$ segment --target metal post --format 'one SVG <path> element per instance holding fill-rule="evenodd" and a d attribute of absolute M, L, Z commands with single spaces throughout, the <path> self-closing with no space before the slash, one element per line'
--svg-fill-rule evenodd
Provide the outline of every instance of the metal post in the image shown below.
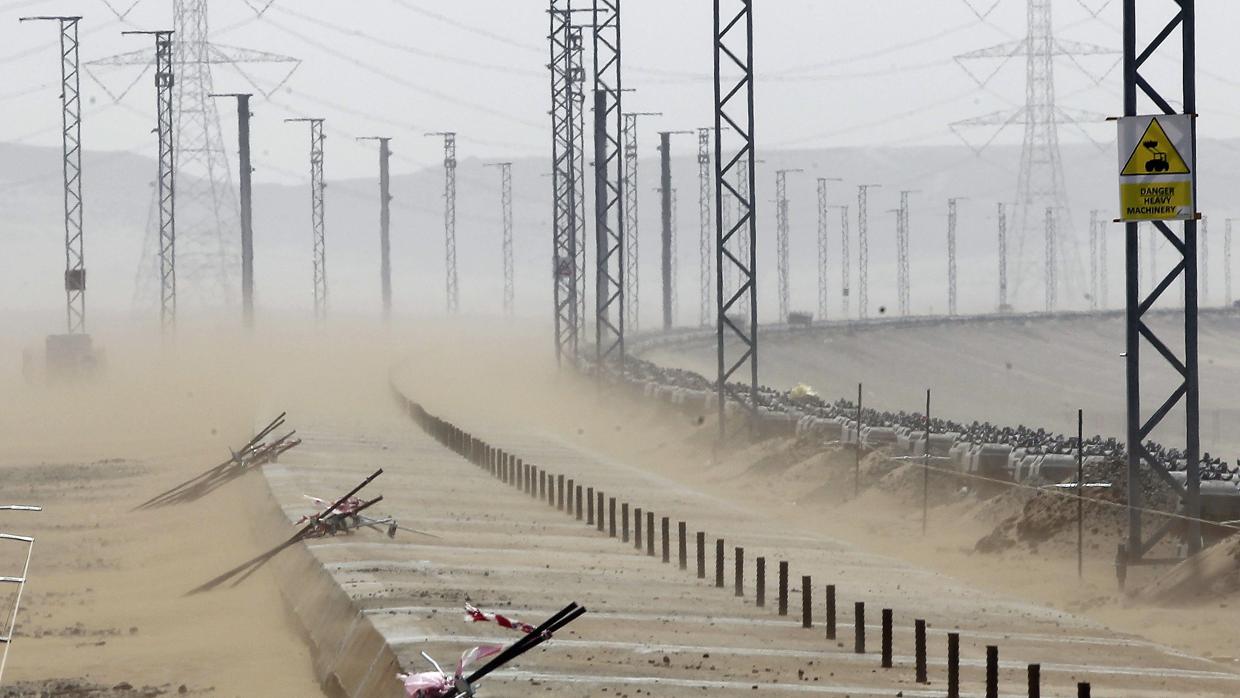
<path fill-rule="evenodd" d="M 373 140 L 379 143 L 380 254 L 380 267 L 382 310 L 385 321 L 390 319 L 392 294 L 391 279 L 390 246 L 390 175 L 389 165 L 391 150 L 389 137 L 363 137 L 355 140 Z"/>
<path fill-rule="evenodd" d="M 854 497 L 859 497 L 859 479 L 861 455 L 862 443 L 862 416 L 863 412 L 862 403 L 863 392 L 861 383 L 859 383 L 857 394 L 855 447 L 854 450 L 855 459 L 854 478 Z"/>
<path fill-rule="evenodd" d="M 734 596 L 739 597 L 743 597 L 744 593 L 744 548 L 739 546 L 734 548 Z"/>
<path fill-rule="evenodd" d="M 1175 486 L 1188 519 L 1185 536 L 1190 556 L 1201 550 L 1200 508 L 1198 330 L 1198 289 L 1197 222 L 1184 221 L 1182 238 L 1165 222 L 1153 222 L 1154 228 L 1165 237 L 1181 260 L 1143 299 L 1138 286 L 1138 224 L 1126 223 L 1126 320 L 1127 418 L 1129 531 L 1122 564 L 1140 564 L 1145 554 L 1172 528 L 1166 524 L 1147 539 L 1142 533 L 1140 510 L 1142 505 L 1141 476 L 1142 463 L 1170 482 L 1167 464 L 1159 462 L 1144 446 L 1148 435 L 1163 422 L 1171 409 L 1183 399 L 1185 419 L 1185 484 Z M 1165 28 L 1143 47 L 1137 43 L 1137 0 L 1124 0 L 1124 116 L 1138 114 L 1138 93 L 1143 93 L 1160 113 L 1176 113 L 1170 102 L 1180 97 L 1184 114 L 1197 114 L 1195 79 L 1195 0 L 1175 0 L 1169 7 L 1179 9 Z M 1183 381 L 1147 420 L 1142 420 L 1140 346 L 1143 335 Z M 1177 358 L 1143 317 L 1175 279 L 1183 278 L 1184 300 L 1183 355 Z M 1176 28 L 1180 29 L 1181 46 L 1167 50 L 1181 57 L 1180 94 L 1165 99 L 1155 85 L 1139 72 L 1144 62 L 1156 54 Z M 1194 129 L 1192 150 L 1196 150 Z"/>
<path fill-rule="evenodd" d="M 1055 209 L 1048 206 L 1045 210 L 1045 247 L 1044 270 L 1045 292 L 1045 311 L 1050 313 L 1055 311 L 1057 299 L 1057 270 L 1056 247 L 1057 227 Z"/>
<path fill-rule="evenodd" d="M 1077 533 L 1078 543 L 1077 547 L 1078 579 L 1083 579 L 1083 504 L 1084 500 L 1083 477 L 1083 410 L 1078 409 L 1077 453 Z"/>
<path fill-rule="evenodd" d="M 926 535 L 928 522 L 928 485 L 931 431 L 931 416 L 930 412 L 931 404 L 931 391 L 927 388 L 926 395 L 925 432 L 925 438 L 923 458 L 923 501 L 922 524 L 922 535 Z"/>
<path fill-rule="evenodd" d="M 851 263 L 850 252 L 850 225 L 849 208 L 846 204 L 840 207 L 841 219 L 841 274 L 841 296 L 842 318 L 848 320 L 850 311 L 850 281 L 851 277 L 850 267 Z"/>
<path fill-rule="evenodd" d="M 791 173 L 804 172 L 800 169 L 784 169 L 776 171 L 776 213 L 777 219 L 776 234 L 778 284 L 778 323 L 787 323 L 790 310 L 789 299 L 790 268 L 789 249 L 790 224 L 788 214 L 788 203 L 786 186 L 787 174 Z"/>
<path fill-rule="evenodd" d="M 725 435 L 725 416 L 728 380 L 748 364 L 749 371 L 749 406 L 757 408 L 758 368 L 758 330 L 756 284 L 756 228 L 754 187 L 755 131 L 753 68 L 753 31 L 752 0 L 713 0 L 713 36 L 715 145 L 717 336 L 717 383 L 720 439 Z M 725 200 L 725 190 L 736 199 L 741 214 L 735 224 L 725 229 L 721 209 Z M 727 180 L 729 175 L 740 163 L 747 167 L 747 191 L 744 195 Z M 735 293 L 726 293 L 724 278 L 734 270 L 741 276 Z M 748 301 L 748 318 L 732 318 L 728 313 L 743 301 Z M 728 353 L 728 338 L 740 342 L 739 356 L 731 357 Z M 725 136 L 736 153 L 725 160 L 723 146 Z M 742 257 L 737 249 L 742 238 L 748 243 L 748 253 Z M 726 15 L 721 11 L 724 4 L 729 8 Z M 725 67 L 732 77 L 725 78 Z"/>
<path fill-rule="evenodd" d="M 1007 293 L 1008 289 L 1007 270 L 1007 217 L 1004 203 L 999 203 L 997 216 L 998 234 L 999 291 L 998 306 L 998 311 L 1002 313 L 1009 310 Z"/>
<path fill-rule="evenodd" d="M 1090 265 L 1090 287 L 1089 298 L 1091 310 L 1097 310 L 1099 306 L 1099 223 L 1099 211 L 1095 209 L 1090 211 L 1089 243 Z"/>
<path fill-rule="evenodd" d="M 868 190 L 881 185 L 863 185 L 858 187 L 858 214 L 859 278 L 859 319 L 868 319 Z"/>
<path fill-rule="evenodd" d="M 638 123 L 640 117 L 662 115 L 658 112 L 629 112 L 623 114 L 622 136 L 625 184 L 623 208 L 625 243 L 624 254 L 624 287 L 626 331 L 636 332 L 639 328 L 640 318 L 640 271 L 639 177 L 640 157 Z"/>
<path fill-rule="evenodd" d="M 559 5 L 566 0 L 550 0 L 550 29 L 549 33 L 552 106 L 552 151 L 553 229 L 552 265 L 556 352 L 557 365 L 562 365 L 564 358 L 577 359 L 580 314 L 579 246 L 584 248 L 584 239 L 579 236 L 578 210 L 581 205 L 578 174 L 579 161 L 577 123 L 582 109 L 576 98 L 579 94 L 580 68 L 578 61 L 580 49 L 580 30 L 573 27 L 571 12 Z"/>
<path fill-rule="evenodd" d="M 947 241 L 948 263 L 948 315 L 953 316 L 957 315 L 957 294 L 958 290 L 957 269 L 957 220 L 958 202 L 962 199 L 959 197 L 948 199 L 948 228 Z"/>

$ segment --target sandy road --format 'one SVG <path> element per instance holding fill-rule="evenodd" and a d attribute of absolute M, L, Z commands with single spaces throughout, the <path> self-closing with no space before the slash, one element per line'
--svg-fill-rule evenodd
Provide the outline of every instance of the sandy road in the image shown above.
<path fill-rule="evenodd" d="M 465 599 L 533 622 L 569 600 L 580 601 L 593 611 L 547 646 L 487 683 L 497 695 L 525 695 L 532 685 L 548 695 L 683 695 L 689 690 L 733 696 L 759 688 L 777 694 L 938 696 L 942 690 L 945 632 L 962 632 L 962 677 L 967 694 L 981 687 L 985 644 L 999 644 L 1004 695 L 1015 694 L 1029 662 L 1041 662 L 1048 693 L 1069 693 L 1077 680 L 1093 680 L 1096 696 L 1233 695 L 1240 687 L 1240 676 L 1213 662 L 1115 631 L 1085 618 L 981 589 L 952 577 L 871 552 L 737 498 L 697 487 L 579 443 L 568 423 L 562 433 L 533 426 L 525 416 L 504 419 L 513 404 L 525 404 L 524 416 L 548 396 L 499 395 L 487 409 L 467 409 L 469 389 L 443 390 L 414 376 L 404 386 L 428 388 L 427 408 L 470 425 L 472 432 L 554 473 L 561 473 L 671 521 L 671 564 L 561 512 L 505 486 L 447 450 L 395 413 L 338 427 L 329 419 L 312 421 L 306 448 L 265 471 L 276 497 L 291 519 L 306 511 L 301 494 L 336 491 L 381 465 L 387 471 L 375 491 L 385 494 L 384 511 L 442 538 L 357 536 L 312 543 L 310 549 L 393 646 L 405 666 L 421 666 L 420 650 L 447 662 L 472 643 L 512 639 L 497 627 L 464 624 L 459 609 Z M 794 614 L 782 619 L 772 610 L 777 560 L 791 562 L 790 606 L 799 609 L 801 574 L 812 575 L 815 628 L 803 629 Z M 732 588 L 736 544 L 767 559 L 767 608 L 754 606 L 752 561 L 744 567 L 745 590 L 739 599 Z M 692 536 L 706 530 L 712 559 L 715 538 L 726 540 L 725 589 L 713 587 L 713 558 L 705 581 L 696 578 Z M 912 683 L 912 619 L 929 621 L 931 686 Z M 895 669 L 879 670 L 877 655 L 879 608 L 895 609 Z M 822 584 L 831 582 L 839 589 L 840 638 L 831 643 L 822 636 Z M 866 601 L 870 654 L 852 653 L 852 602 Z M 689 526 L 689 571 L 677 570 L 675 525 L 683 519 Z"/>

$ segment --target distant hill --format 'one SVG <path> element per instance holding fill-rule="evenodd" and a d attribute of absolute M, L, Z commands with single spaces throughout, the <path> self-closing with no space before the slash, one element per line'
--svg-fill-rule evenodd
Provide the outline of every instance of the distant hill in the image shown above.
<path fill-rule="evenodd" d="M 870 292 L 872 309 L 895 305 L 894 209 L 901 189 L 916 190 L 911 199 L 911 270 L 914 313 L 945 310 L 945 262 L 946 197 L 962 196 L 959 221 L 960 303 L 962 311 L 989 309 L 996 301 L 996 202 L 1014 198 L 1020 148 L 995 145 L 980 156 L 963 146 L 760 150 L 758 177 L 760 291 L 764 310 L 774 306 L 774 170 L 803 168 L 805 173 L 789 175 L 793 309 L 815 310 L 817 209 L 814 177 L 842 177 L 844 184 L 830 183 L 831 204 L 849 204 L 856 278 L 856 183 L 883 184 L 870 198 Z M 0 205 L 5 213 L 0 239 L 0 259 L 21 261 L 0 274 L 0 293 L 51 309 L 59 308 L 63 262 L 59 152 L 54 149 L 0 143 Z M 87 152 L 84 159 L 87 250 L 92 304 L 128 308 L 152 203 L 155 162 L 131 153 Z M 437 167 L 393 176 L 393 246 L 396 304 L 407 312 L 438 313 L 443 307 L 442 171 Z M 309 187 L 258 184 L 254 193 L 259 300 L 267 307 L 303 310 L 310 305 Z M 333 306 L 350 309 L 374 309 L 378 298 L 377 186 L 370 180 L 333 180 L 329 167 L 327 198 L 329 273 Z M 498 309 L 500 286 L 498 181 L 479 159 L 461 159 L 458 171 L 458 237 L 463 309 L 487 314 Z M 548 161 L 530 158 L 513 163 L 518 311 L 548 317 L 551 194 Z M 1066 305 L 1084 305 L 1080 284 L 1088 264 L 1086 243 L 1090 208 L 1114 215 L 1114 148 L 1072 143 L 1063 147 L 1065 178 L 1071 197 L 1071 231 L 1060 231 L 1064 241 L 1074 238 L 1081 251 L 1061 274 L 1065 284 L 1059 295 Z M 682 151 L 673 158 L 673 177 L 679 196 L 679 317 L 685 324 L 697 321 L 699 217 L 696 154 Z M 657 323 L 658 233 L 658 162 L 651 157 L 640 162 L 642 325 Z M 1221 220 L 1228 215 L 1240 143 L 1204 141 L 1199 146 L 1202 208 L 1217 221 L 1215 238 L 1221 238 Z M 1025 268 L 1040 279 L 1043 219 L 1036 215 L 1025 238 Z M 1122 240 L 1117 226 L 1110 227 L 1111 302 L 1120 300 Z M 831 254 L 838 257 L 839 212 L 830 216 Z M 1221 242 L 1215 244 L 1215 288 L 1221 287 Z M 1026 285 L 1026 303 L 1040 303 L 1041 291 Z M 1016 220 L 1011 221 L 1013 255 L 1019 243 Z M 838 306 L 838 280 L 832 282 L 833 309 Z M 838 274 L 838 259 L 831 260 L 832 276 Z"/>

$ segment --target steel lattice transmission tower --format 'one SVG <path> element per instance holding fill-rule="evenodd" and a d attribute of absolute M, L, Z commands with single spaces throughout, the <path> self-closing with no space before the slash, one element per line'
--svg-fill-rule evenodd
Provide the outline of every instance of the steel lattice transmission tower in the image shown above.
<path fill-rule="evenodd" d="M 1099 215 L 1100 211 L 1095 209 L 1090 212 L 1089 242 L 1090 262 L 1090 284 L 1089 291 L 1090 309 L 1096 311 L 1099 307 L 1099 293 L 1100 289 L 1099 276 Z"/>
<path fill-rule="evenodd" d="M 1057 236 L 1057 224 L 1055 210 L 1047 206 L 1045 214 L 1045 235 L 1044 239 L 1045 251 L 1044 261 L 1045 309 L 1047 313 L 1052 312 L 1056 309 L 1057 301 L 1057 270 L 1056 247 L 1058 243 Z"/>
<path fill-rule="evenodd" d="M 1003 202 L 997 204 L 998 272 L 999 283 L 998 294 L 998 309 L 1000 313 L 1008 312 L 1010 308 L 1008 301 L 1008 257 L 1007 210 L 1006 206 Z"/>
<path fill-rule="evenodd" d="M 1203 214 L 1200 219 L 1199 245 L 1200 249 L 1200 264 L 1199 283 L 1200 305 L 1209 306 L 1209 250 L 1208 217 Z"/>
<path fill-rule="evenodd" d="M 898 277 L 899 309 L 901 316 L 906 316 L 910 314 L 910 278 L 909 255 L 909 229 L 910 221 L 909 194 L 914 193 L 911 189 L 900 192 L 900 207 L 898 211 L 897 240 L 898 262 Z"/>
<path fill-rule="evenodd" d="M 1122 581 L 1127 564 L 1142 564 L 1153 547 L 1170 532 L 1181 529 L 1189 557 L 1201 551 L 1200 394 L 1199 370 L 1197 221 L 1189 220 L 1173 226 L 1181 228 L 1181 235 L 1169 223 L 1154 221 L 1155 232 L 1165 238 L 1178 258 L 1164 278 L 1145 295 L 1139 288 L 1139 225 L 1134 222 L 1125 223 L 1126 321 L 1126 395 L 1129 527 L 1126 543 L 1119 550 L 1116 563 Z M 1123 33 L 1124 64 L 1123 115 L 1139 115 L 1141 93 L 1146 96 L 1145 105 L 1160 114 L 1197 114 L 1195 0 L 1149 1 L 1139 3 L 1141 16 L 1155 20 L 1162 30 L 1138 40 L 1138 29 L 1148 25 L 1139 21 L 1137 0 L 1124 0 Z M 1185 520 L 1169 519 L 1147 535 L 1143 530 L 1144 468 L 1171 485 L 1180 499 Z M 1161 332 L 1146 322 L 1146 315 L 1175 280 L 1182 280 L 1184 293 L 1183 333 L 1169 342 L 1158 337 Z M 1166 421 L 1176 405 L 1183 405 L 1183 465 L 1169 463 L 1151 453 L 1146 444 L 1151 433 Z M 1169 370 L 1175 386 L 1165 398 L 1162 389 L 1143 386 L 1142 376 L 1151 377 L 1151 362 L 1141 363 L 1142 337 L 1161 359 L 1153 365 Z M 1142 395 L 1152 393 L 1157 408 L 1147 417 L 1142 414 Z M 1150 58 L 1159 58 L 1159 70 L 1141 72 Z M 1196 129 L 1190 131 L 1190 147 L 1196 151 Z M 1171 468 L 1183 471 L 1183 480 L 1171 477 Z M 1172 17 L 1164 26 L 1164 14 Z M 1172 106 L 1171 100 L 1180 101 L 1179 107 Z M 1167 345 L 1183 347 L 1178 352 Z M 1173 35 L 1178 41 L 1167 44 Z"/>
<path fill-rule="evenodd" d="M 314 310 L 316 319 L 322 320 L 326 317 L 328 300 L 328 288 L 326 264 L 325 231 L 324 128 L 324 118 L 295 118 L 285 120 L 286 123 L 308 123 L 310 136 L 309 160 L 310 168 L 313 281 Z"/>
<path fill-rule="evenodd" d="M 828 182 L 841 181 L 837 178 L 825 178 L 819 177 L 817 181 L 818 223 L 817 248 L 818 274 L 818 319 L 823 322 L 828 318 L 829 288 L 829 230 L 828 217 L 830 207 L 828 203 Z"/>
<path fill-rule="evenodd" d="M 839 206 L 841 216 L 840 223 L 841 251 L 840 261 L 841 271 L 841 299 L 842 319 L 849 319 L 851 290 L 850 224 L 849 209 L 848 204 Z"/>
<path fill-rule="evenodd" d="M 1001 129 L 1012 124 L 1024 124 L 1022 152 L 1017 182 L 1017 217 L 1014 256 L 1011 261 L 1012 273 L 1011 295 L 1019 298 L 1025 279 L 1032 267 L 1025 259 L 1025 242 L 1034 232 L 1039 217 L 1048 207 L 1064 222 L 1056 221 L 1062 239 L 1059 251 L 1062 265 L 1079 274 L 1079 256 L 1067 222 L 1070 212 L 1066 191 L 1059 140 L 1059 125 L 1080 125 L 1098 121 L 1098 116 L 1069 110 L 1056 103 L 1054 63 L 1056 57 L 1068 57 L 1080 68 L 1079 57 L 1089 55 L 1116 55 L 1115 49 L 1058 39 L 1054 34 L 1052 20 L 1052 0 L 1027 0 L 1027 34 L 1022 38 L 955 57 L 961 65 L 980 60 L 1007 60 L 1023 56 L 1026 60 L 1026 104 L 1013 111 L 998 112 L 952 124 L 957 133 L 972 127 L 993 127 Z M 980 78 L 973 73 L 968 73 L 983 87 L 999 71 L 995 70 Z"/>
<path fill-rule="evenodd" d="M 175 133 L 173 93 L 174 83 L 173 52 L 173 31 L 162 30 L 141 32 L 122 32 L 126 34 L 154 36 L 156 53 L 155 62 L 156 105 L 158 146 L 157 196 L 159 215 L 159 264 L 161 329 L 168 331 L 175 327 L 177 308 L 176 192 Z"/>
<path fill-rule="evenodd" d="M 58 23 L 60 35 L 62 130 L 62 163 L 66 266 L 64 276 L 64 286 L 66 294 L 66 325 L 68 334 L 86 334 L 86 275 L 84 257 L 84 242 L 81 152 L 81 112 L 78 29 L 81 16 L 39 16 L 35 17 L 23 17 L 20 21 L 54 21 Z"/>
<path fill-rule="evenodd" d="M 790 310 L 789 294 L 790 274 L 789 246 L 790 226 L 788 211 L 787 187 L 787 174 L 804 172 L 800 169 L 780 169 L 776 173 L 777 255 L 779 317 L 778 322 L 782 323 L 787 322 Z"/>
<path fill-rule="evenodd" d="M 1224 241 L 1224 289 L 1225 307 L 1231 308 L 1233 303 L 1232 286 L 1232 263 L 1231 259 L 1232 239 L 1232 223 L 1234 219 L 1229 218 L 1225 220 Z"/>
<path fill-rule="evenodd" d="M 749 204 L 755 195 L 754 188 L 750 182 L 756 183 L 756 171 L 753 167 L 760 161 L 755 159 L 752 166 L 747 160 L 742 159 L 737 164 L 737 190 L 740 194 L 736 198 L 736 219 L 739 223 L 749 212 Z M 739 254 L 742 259 L 749 259 L 751 254 L 751 242 L 746 236 L 742 236 L 737 239 Z M 742 296 L 739 308 L 741 314 L 747 316 L 749 312 L 749 296 Z M 744 275 L 738 271 L 735 281 L 738 288 L 744 283 Z"/>
<path fill-rule="evenodd" d="M 240 218 L 237 195 L 224 144 L 217 107 L 211 96 L 214 65 L 283 64 L 292 66 L 273 90 L 259 90 L 268 96 L 285 83 L 299 65 L 298 59 L 267 52 L 221 45 L 209 42 L 208 0 L 173 0 L 173 109 L 175 124 L 178 229 L 177 274 L 183 297 L 208 304 L 233 302 L 240 269 Z M 152 262 L 155 247 L 149 229 L 135 286 L 135 302 L 151 296 L 149 281 L 163 276 Z M 89 62 L 86 67 L 150 66 L 149 53 L 137 51 Z M 117 101 L 124 95 L 110 94 Z M 243 77 L 253 83 L 244 72 Z"/>
<path fill-rule="evenodd" d="M 953 316 L 957 315 L 958 301 L 957 246 L 958 201 L 963 200 L 962 196 L 948 199 L 948 219 L 947 242 L 948 267 L 947 271 L 948 283 L 948 315 Z"/>
<path fill-rule="evenodd" d="M 858 186 L 858 219 L 859 227 L 858 232 L 859 262 L 859 318 L 864 319 L 868 318 L 868 201 L 869 189 L 878 187 L 882 185 L 864 184 Z"/>
<path fill-rule="evenodd" d="M 623 209 L 626 181 L 621 141 L 622 121 L 622 70 L 620 0 L 593 0 L 593 70 L 596 273 L 596 328 L 595 360 L 599 371 L 607 359 L 614 359 L 620 372 L 624 371 L 625 349 L 625 234 Z"/>
<path fill-rule="evenodd" d="M 715 179 L 716 194 L 717 376 L 719 434 L 722 438 L 726 432 L 726 406 L 729 378 L 748 367 L 749 408 L 756 410 L 758 395 L 758 335 L 755 256 L 756 236 L 755 202 L 753 198 L 755 146 L 753 32 L 752 0 L 714 0 L 712 41 L 714 73 Z M 737 200 L 739 217 L 735 224 L 724 227 L 722 212 L 725 189 Z M 744 194 L 732 185 L 730 176 L 733 170 L 738 170 L 745 166 Z M 725 277 L 735 271 L 741 278 L 736 292 L 725 292 Z M 741 304 L 743 298 L 747 303 L 747 318 L 734 317 L 729 313 Z M 743 240 L 747 251 L 740 252 Z M 729 151 L 725 159 L 725 139 Z"/>
<path fill-rule="evenodd" d="M 635 332 L 639 330 L 640 314 L 640 277 L 639 250 L 640 246 L 639 225 L 639 155 L 638 122 L 640 117 L 662 115 L 656 112 L 630 112 L 623 114 L 622 136 L 625 179 L 623 212 L 625 236 L 625 314 L 627 329 Z"/>
<path fill-rule="evenodd" d="M 433 132 L 425 135 L 436 137 L 442 137 L 444 153 L 444 223 L 445 245 L 446 305 L 448 313 L 457 313 L 459 309 L 459 289 L 457 267 L 456 222 L 456 132 Z"/>
<path fill-rule="evenodd" d="M 572 24 L 571 10 L 560 0 L 550 0 L 550 52 L 552 143 L 553 237 L 552 266 L 557 364 L 561 364 L 566 357 L 575 361 L 584 314 L 583 261 L 584 239 L 580 234 L 583 215 L 584 184 L 579 167 L 582 161 L 579 145 L 580 113 L 582 109 L 580 86 L 583 78 L 581 68 L 581 30 Z"/>
<path fill-rule="evenodd" d="M 511 316 L 514 310 L 513 224 L 512 209 L 512 193 L 511 162 L 490 163 L 484 166 L 499 169 L 501 176 L 501 202 L 502 224 L 501 246 L 503 281 L 503 289 L 502 306 L 504 314 Z"/>
<path fill-rule="evenodd" d="M 700 307 L 699 324 L 704 327 L 712 322 L 712 257 L 713 219 L 711 208 L 712 201 L 711 188 L 711 136 L 709 128 L 698 128 L 699 197 L 699 222 L 700 226 L 699 245 L 699 263 Z"/>

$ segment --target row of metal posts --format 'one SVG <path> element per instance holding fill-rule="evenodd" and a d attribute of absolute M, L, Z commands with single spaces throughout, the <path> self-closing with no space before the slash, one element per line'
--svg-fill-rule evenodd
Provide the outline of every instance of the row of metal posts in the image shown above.
<path fill-rule="evenodd" d="M 653 558 L 656 554 L 656 513 L 620 501 L 620 523 L 617 527 L 617 499 L 562 474 L 550 473 L 459 428 L 426 412 L 418 405 L 398 394 L 398 398 L 412 418 L 430 435 L 500 481 L 577 519 L 628 544 L 631 539 L 636 549 Z M 960 698 L 960 633 L 947 633 L 947 698 Z M 914 619 L 915 682 L 928 684 L 926 620 Z M 893 668 L 894 610 L 881 609 L 881 668 Z M 998 698 L 998 646 L 986 646 L 985 698 Z M 825 638 L 832 641 L 837 638 L 837 597 L 835 584 L 825 586 Z M 779 616 L 789 615 L 789 561 L 778 562 L 777 611 Z M 801 627 L 813 628 L 812 576 L 801 576 Z M 865 602 L 854 602 L 854 653 L 866 654 Z M 766 606 L 766 557 L 755 558 L 756 606 Z M 677 561 L 680 569 L 688 570 L 688 524 L 681 520 L 677 524 Z M 734 547 L 734 596 L 744 597 L 744 547 Z M 725 539 L 715 539 L 715 588 L 725 588 Z M 671 563 L 671 517 L 659 517 L 662 562 Z M 705 531 L 696 532 L 696 578 L 707 579 Z M 1028 698 L 1041 697 L 1041 664 L 1028 664 Z M 1090 697 L 1090 683 L 1078 682 L 1078 698 Z M 630 538 L 630 510 L 633 514 L 633 526 Z"/>

